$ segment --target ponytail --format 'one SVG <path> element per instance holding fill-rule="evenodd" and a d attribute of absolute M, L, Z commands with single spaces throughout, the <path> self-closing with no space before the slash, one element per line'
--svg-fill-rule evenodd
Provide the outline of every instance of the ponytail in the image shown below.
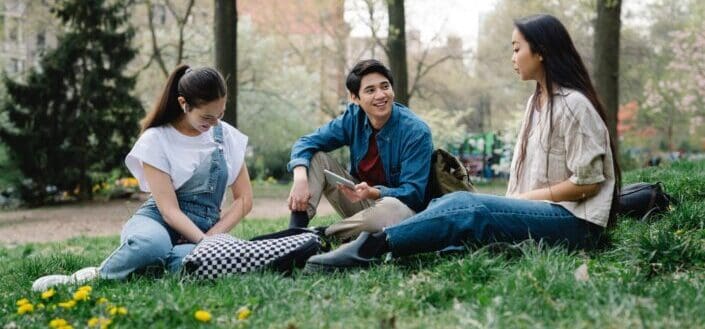
<path fill-rule="evenodd" d="M 178 102 L 178 87 L 179 81 L 184 75 L 189 66 L 187 65 L 180 65 L 169 76 L 165 87 L 161 94 L 152 111 L 150 111 L 140 123 L 141 125 L 141 129 L 140 134 L 149 128 L 160 126 L 173 121 L 177 119 L 183 112 Z"/>
<path fill-rule="evenodd" d="M 188 65 L 182 64 L 173 71 L 168 78 L 167 82 L 152 111 L 150 111 L 140 123 L 141 127 L 140 134 L 149 128 L 161 126 L 175 121 L 183 115 L 184 111 L 181 107 L 178 101 L 179 96 L 183 97 L 189 106 L 185 109 L 189 111 L 193 108 L 221 98 L 226 96 L 227 92 L 225 81 L 221 74 L 215 69 L 206 67 L 195 69 L 191 69 Z"/>

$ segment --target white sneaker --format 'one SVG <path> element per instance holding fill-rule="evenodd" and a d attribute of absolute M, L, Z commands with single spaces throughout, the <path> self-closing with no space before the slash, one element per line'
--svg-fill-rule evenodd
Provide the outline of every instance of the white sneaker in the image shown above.
<path fill-rule="evenodd" d="M 54 286 L 68 284 L 70 281 L 70 276 L 66 275 L 48 275 L 39 278 L 33 282 L 32 286 L 32 290 L 38 292 L 43 292 Z"/>
<path fill-rule="evenodd" d="M 41 277 L 34 281 L 32 285 L 32 291 L 42 292 L 54 286 L 69 284 L 81 284 L 90 281 L 99 277 L 99 268 L 95 267 L 87 267 L 77 271 L 70 276 L 66 275 L 49 275 Z"/>

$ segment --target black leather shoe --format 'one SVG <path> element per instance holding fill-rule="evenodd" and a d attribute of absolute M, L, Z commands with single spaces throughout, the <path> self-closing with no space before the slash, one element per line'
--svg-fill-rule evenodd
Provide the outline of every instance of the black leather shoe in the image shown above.
<path fill-rule="evenodd" d="M 382 232 L 373 235 L 367 232 L 362 232 L 358 238 L 349 243 L 342 245 L 336 250 L 309 258 L 305 266 L 304 272 L 330 272 L 339 271 L 357 268 L 363 268 L 381 262 L 383 256 L 388 250 L 386 239 L 386 235 Z"/>

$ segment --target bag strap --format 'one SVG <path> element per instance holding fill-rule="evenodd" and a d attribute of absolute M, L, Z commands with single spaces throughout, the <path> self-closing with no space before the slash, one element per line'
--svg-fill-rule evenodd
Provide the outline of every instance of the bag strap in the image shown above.
<path fill-rule="evenodd" d="M 646 221 L 647 219 L 651 214 L 659 209 L 659 207 L 653 207 L 642 216 L 639 220 L 640 221 Z"/>

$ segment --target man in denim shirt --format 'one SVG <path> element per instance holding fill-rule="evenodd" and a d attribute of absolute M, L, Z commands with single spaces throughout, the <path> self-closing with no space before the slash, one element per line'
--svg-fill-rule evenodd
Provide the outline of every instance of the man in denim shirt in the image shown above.
<path fill-rule="evenodd" d="M 321 197 L 324 194 L 343 220 L 328 227 L 324 233 L 346 239 L 353 238 L 361 232 L 378 232 L 384 227 L 396 224 L 425 208 L 428 201 L 427 189 L 433 145 L 429 126 L 404 106 L 394 102 L 393 81 L 390 70 L 377 60 L 364 60 L 357 63 L 347 76 L 346 83 L 352 102 L 343 114 L 309 134 L 298 139 L 293 146 L 288 170 L 294 172 L 294 181 L 288 200 L 289 207 L 292 213 L 289 227 L 306 227 L 315 214 Z M 344 146 L 350 146 L 350 172 L 326 153 Z M 357 183 L 353 189 L 326 180 L 324 168 Z"/>

